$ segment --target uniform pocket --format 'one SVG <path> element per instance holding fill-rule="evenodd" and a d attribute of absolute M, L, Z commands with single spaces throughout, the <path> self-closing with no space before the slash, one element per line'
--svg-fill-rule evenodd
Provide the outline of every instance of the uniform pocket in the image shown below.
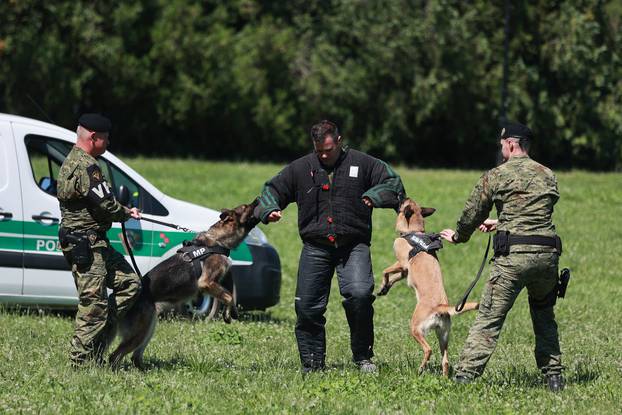
<path fill-rule="evenodd" d="M 500 276 L 501 275 L 497 273 L 492 275 L 486 284 L 486 286 L 480 302 L 480 308 L 485 310 L 490 311 L 492 307 L 492 302 L 495 287 Z"/>

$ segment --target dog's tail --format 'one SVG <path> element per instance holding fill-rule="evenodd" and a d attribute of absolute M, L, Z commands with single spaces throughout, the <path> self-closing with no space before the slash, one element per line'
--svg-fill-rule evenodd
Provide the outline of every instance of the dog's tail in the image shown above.
<path fill-rule="evenodd" d="M 479 308 L 479 303 L 475 302 L 466 302 L 464 307 L 460 312 L 456 311 L 455 306 L 449 305 L 440 305 L 436 307 L 435 311 L 439 313 L 446 313 L 452 316 L 459 314 L 463 314 L 465 312 L 475 310 Z"/>

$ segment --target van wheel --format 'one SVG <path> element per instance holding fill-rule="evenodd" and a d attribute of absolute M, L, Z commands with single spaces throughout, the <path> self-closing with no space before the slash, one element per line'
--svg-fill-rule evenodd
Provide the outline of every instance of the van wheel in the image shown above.
<path fill-rule="evenodd" d="M 191 302 L 190 307 L 190 311 L 193 317 L 200 318 L 204 318 L 211 319 L 210 315 L 211 315 L 214 305 L 218 303 L 218 301 L 209 295 L 205 294 L 199 294 L 195 300 Z"/>
<path fill-rule="evenodd" d="M 207 320 L 213 320 L 217 315 L 220 308 L 220 302 L 219 300 L 214 298 L 210 309 L 209 312 L 206 317 Z"/>

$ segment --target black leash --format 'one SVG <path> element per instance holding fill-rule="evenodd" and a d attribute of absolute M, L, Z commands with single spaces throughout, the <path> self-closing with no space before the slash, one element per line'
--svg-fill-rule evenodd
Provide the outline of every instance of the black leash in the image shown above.
<path fill-rule="evenodd" d="M 129 239 L 128 239 L 124 222 L 121 222 L 122 231 L 124 239 L 124 242 L 132 262 L 134 269 L 139 277 L 139 278 L 143 279 L 134 257 L 133 252 Z"/>
<path fill-rule="evenodd" d="M 121 222 L 121 225 L 125 244 L 132 263 L 135 271 L 142 280 L 142 276 L 134 258 L 133 251 L 129 239 L 128 239 L 124 222 Z M 181 230 L 184 232 L 193 232 L 190 229 L 174 224 L 161 221 L 155 219 L 147 218 L 141 215 L 141 220 L 151 222 L 176 229 Z"/>
<path fill-rule="evenodd" d="M 461 312 L 464 307 L 468 297 L 478 281 L 481 276 L 483 270 L 485 266 L 490 246 L 492 235 L 490 232 L 485 253 L 481 264 L 478 272 L 475 278 L 471 283 L 467 290 L 466 290 L 462 299 L 455 307 L 456 312 Z"/>
<path fill-rule="evenodd" d="M 184 232 L 191 232 L 193 231 L 189 229 L 175 224 L 165 222 L 154 219 L 148 218 L 143 216 L 142 215 L 140 220 L 143 220 L 154 223 L 169 227 L 180 230 Z"/>

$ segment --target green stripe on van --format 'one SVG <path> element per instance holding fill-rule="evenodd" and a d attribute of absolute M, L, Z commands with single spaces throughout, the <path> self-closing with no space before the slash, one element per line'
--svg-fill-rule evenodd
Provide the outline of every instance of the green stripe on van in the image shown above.
<path fill-rule="evenodd" d="M 36 222 L 6 221 L 0 221 L 0 237 L 0 249 L 21 250 L 33 252 L 51 252 L 59 250 L 58 243 L 58 225 L 43 225 Z M 146 256 L 161 257 L 180 244 L 185 240 L 192 240 L 197 233 L 188 233 L 176 231 L 153 231 L 130 229 L 126 228 L 129 239 L 133 241 L 132 249 L 135 256 Z M 241 262 L 252 263 L 252 255 L 246 243 L 242 242 L 237 248 L 231 251 L 230 259 Z M 117 251 L 124 253 L 124 249 L 121 242 L 121 226 L 112 228 L 106 233 L 112 245 Z"/>

